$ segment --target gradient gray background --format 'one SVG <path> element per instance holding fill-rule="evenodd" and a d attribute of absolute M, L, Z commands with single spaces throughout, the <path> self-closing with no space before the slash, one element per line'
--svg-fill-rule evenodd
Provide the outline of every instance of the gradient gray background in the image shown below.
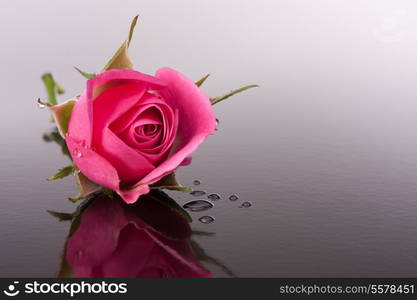
<path fill-rule="evenodd" d="M 0 276 L 53 276 L 69 225 L 56 222 L 45 210 L 72 211 L 75 206 L 65 199 L 76 192 L 72 179 L 52 183 L 44 180 L 67 163 L 58 148 L 41 140 L 42 133 L 50 128 L 47 111 L 37 109 L 35 99 L 46 95 L 40 80 L 41 72 L 51 71 L 67 91 L 68 97 L 78 94 L 85 80 L 71 68 L 77 66 L 86 71 L 99 71 L 125 37 L 131 18 L 138 12 L 141 16 L 131 48 L 131 55 L 139 71 L 153 73 L 161 66 L 171 66 L 196 80 L 209 71 L 212 75 L 203 89 L 212 97 L 249 83 L 259 83 L 261 88 L 249 91 L 216 106 L 214 110 L 221 121 L 218 133 L 210 137 L 194 156 L 193 165 L 178 172 L 182 182 L 189 185 L 198 177 L 206 191 L 219 193 L 224 197 L 209 213 L 217 219 L 211 225 L 194 224 L 197 229 L 217 232 L 216 237 L 198 239 L 208 253 L 222 260 L 241 277 L 351 276 L 417 276 L 417 28 L 417 3 L 413 1 L 301 1 L 255 0 L 166 1 L 150 0 L 120 1 L 73 1 L 3 1 L 0 10 L 0 83 L 1 87 L 0 144 Z M 244 209 L 224 198 L 236 192 L 242 201 L 252 201 L 253 207 Z M 192 197 L 179 193 L 171 193 L 181 204 Z M 223 276 L 219 269 L 212 268 L 216 275 Z"/>

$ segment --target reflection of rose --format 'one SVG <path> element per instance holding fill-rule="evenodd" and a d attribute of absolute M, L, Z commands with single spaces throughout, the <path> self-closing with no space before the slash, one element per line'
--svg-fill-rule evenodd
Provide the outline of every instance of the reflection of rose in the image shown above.
<path fill-rule="evenodd" d="M 211 273 L 199 264 L 190 246 L 189 240 L 191 233 L 191 229 L 187 221 L 175 211 L 148 196 L 144 196 L 137 204 L 127 206 L 117 199 L 112 200 L 104 196 L 99 196 L 83 213 L 79 227 L 68 239 L 66 249 L 66 259 L 73 272 L 73 277 L 211 277 Z"/>
<path fill-rule="evenodd" d="M 116 191 L 128 203 L 135 202 L 139 195 L 149 193 L 149 185 L 156 182 L 179 166 L 189 154 L 193 152 L 208 135 L 214 133 L 215 120 L 209 100 L 193 82 L 172 69 L 164 68 L 158 71 L 154 77 L 126 69 L 116 69 L 103 72 L 87 82 L 87 89 L 77 101 L 71 115 L 66 142 L 75 164 L 86 177 L 98 184 Z"/>

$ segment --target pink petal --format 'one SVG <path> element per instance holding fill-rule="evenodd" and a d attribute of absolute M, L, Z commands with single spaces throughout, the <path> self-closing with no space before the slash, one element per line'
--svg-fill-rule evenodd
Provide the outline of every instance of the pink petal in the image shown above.
<path fill-rule="evenodd" d="M 145 177 L 138 184 L 142 184 L 153 183 L 164 176 L 170 173 L 182 163 L 186 157 L 196 150 L 199 145 L 203 142 L 208 135 L 215 133 L 215 129 L 216 123 L 214 114 L 209 100 L 193 82 L 179 73 L 169 68 L 164 68 L 157 71 L 156 77 L 167 83 L 167 88 L 158 91 L 170 107 L 178 111 L 178 117 L 179 121 L 176 139 L 172 150 L 173 154 Z"/>
<path fill-rule="evenodd" d="M 116 190 L 119 188 L 119 178 L 117 172 L 113 166 L 104 158 L 91 149 L 87 147 L 85 143 L 81 142 L 77 142 L 75 139 L 70 136 L 66 136 L 66 143 L 72 158 L 75 164 L 86 177 L 92 181 L 100 185 Z"/>
<path fill-rule="evenodd" d="M 146 185 L 140 185 L 128 190 L 124 190 L 116 189 L 116 191 L 122 198 L 126 203 L 131 204 L 137 201 L 140 196 L 149 193 L 150 189 L 148 185 L 144 184 Z"/>
<path fill-rule="evenodd" d="M 181 162 L 180 166 L 187 166 L 191 164 L 192 162 L 192 157 L 187 157 Z"/>
<path fill-rule="evenodd" d="M 87 99 L 86 93 L 83 93 L 77 100 L 72 111 L 69 123 L 68 135 L 75 137 L 80 141 L 85 141 L 86 146 L 91 146 L 92 131 L 93 126 L 92 125 L 92 116 L 90 115 L 91 111 L 88 106 L 90 105 Z"/>
<path fill-rule="evenodd" d="M 119 117 L 137 103 L 143 95 L 144 91 L 143 87 L 137 84 L 124 84 L 112 88 L 104 92 L 96 98 L 93 104 L 93 112 L 94 118 L 93 127 L 93 140 L 92 145 L 97 148 L 95 150 L 108 160 L 115 168 L 122 182 L 130 183 L 135 183 L 155 168 L 144 156 L 137 151 L 129 146 L 113 133 L 108 127 L 112 121 Z"/>

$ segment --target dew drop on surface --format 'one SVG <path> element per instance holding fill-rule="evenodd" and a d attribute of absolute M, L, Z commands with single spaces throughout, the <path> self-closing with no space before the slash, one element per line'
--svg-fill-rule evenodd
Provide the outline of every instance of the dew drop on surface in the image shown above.
<path fill-rule="evenodd" d="M 78 258 L 79 258 L 83 255 L 83 251 L 82 250 L 78 250 L 77 253 L 76 252 Z"/>
<path fill-rule="evenodd" d="M 198 197 L 200 196 L 204 196 L 206 193 L 205 191 L 201 191 L 198 190 L 190 192 L 191 195 Z"/>
<path fill-rule="evenodd" d="M 199 180 L 194 180 L 193 183 L 195 185 L 200 185 L 201 183 L 201 181 Z"/>
<path fill-rule="evenodd" d="M 243 202 L 240 207 L 247 208 L 252 206 L 253 205 L 249 202 Z"/>
<path fill-rule="evenodd" d="M 231 201 L 236 201 L 240 198 L 236 195 L 234 194 L 230 196 L 229 199 Z"/>
<path fill-rule="evenodd" d="M 216 201 L 221 199 L 221 198 L 219 194 L 214 193 L 209 195 L 208 194 L 207 198 L 213 201 Z"/>
<path fill-rule="evenodd" d="M 197 201 L 192 201 L 187 203 L 183 205 L 183 208 L 188 210 L 191 211 L 196 212 L 205 211 L 210 209 L 214 207 L 214 206 L 211 202 L 204 200 L 195 200 Z"/>
<path fill-rule="evenodd" d="M 213 222 L 214 220 L 214 218 L 210 216 L 203 216 L 199 218 L 199 221 L 204 224 L 208 224 Z"/>
<path fill-rule="evenodd" d="M 81 151 L 77 148 L 73 151 L 73 153 L 76 157 L 81 158 L 82 156 L 82 155 Z"/>

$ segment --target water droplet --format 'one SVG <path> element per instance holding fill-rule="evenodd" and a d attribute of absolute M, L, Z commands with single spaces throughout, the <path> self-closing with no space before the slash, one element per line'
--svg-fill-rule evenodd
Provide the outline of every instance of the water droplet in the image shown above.
<path fill-rule="evenodd" d="M 218 126 L 220 122 L 219 119 L 216 118 L 215 120 L 216 122 L 215 127 L 215 131 L 218 131 Z"/>
<path fill-rule="evenodd" d="M 199 180 L 194 180 L 193 183 L 195 185 L 200 185 L 201 183 L 201 181 Z"/>
<path fill-rule="evenodd" d="M 82 156 L 82 155 L 81 151 L 77 148 L 75 148 L 73 152 L 73 153 L 76 157 L 81 158 Z"/>
<path fill-rule="evenodd" d="M 83 251 L 82 250 L 78 250 L 76 254 L 78 258 L 82 257 L 83 255 Z"/>
<path fill-rule="evenodd" d="M 197 201 L 192 201 L 187 203 L 183 205 L 183 208 L 194 212 L 198 212 L 207 210 L 213 208 L 214 206 L 211 202 L 204 200 L 195 200 Z"/>
<path fill-rule="evenodd" d="M 219 194 L 214 193 L 209 195 L 208 194 L 207 198 L 214 201 L 220 200 L 221 198 Z"/>
<path fill-rule="evenodd" d="M 236 201 L 240 198 L 236 195 L 234 194 L 230 196 L 229 199 L 231 201 Z"/>
<path fill-rule="evenodd" d="M 249 202 L 243 202 L 240 207 L 247 208 L 252 206 L 253 205 Z"/>
<path fill-rule="evenodd" d="M 213 222 L 215 219 L 213 217 L 209 216 L 203 216 L 199 218 L 199 221 L 204 224 L 208 224 Z"/>
<path fill-rule="evenodd" d="M 39 108 L 42 109 L 46 107 L 46 105 L 40 100 L 42 99 L 38 99 L 37 102 Z"/>
<path fill-rule="evenodd" d="M 197 190 L 196 191 L 192 191 L 190 194 L 197 197 L 203 196 L 207 193 L 205 191 L 201 191 Z"/>

